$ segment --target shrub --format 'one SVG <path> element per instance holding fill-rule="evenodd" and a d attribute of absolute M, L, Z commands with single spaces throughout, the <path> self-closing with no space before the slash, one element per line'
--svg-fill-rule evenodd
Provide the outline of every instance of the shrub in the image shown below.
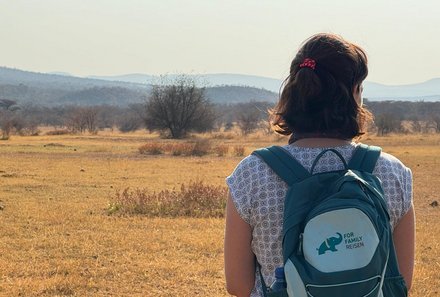
<path fill-rule="evenodd" d="M 123 133 L 132 132 L 138 130 L 142 125 L 142 124 L 141 120 L 136 117 L 123 117 L 118 125 L 119 131 L 121 131 Z"/>
<path fill-rule="evenodd" d="M 185 155 L 187 156 L 191 155 L 193 150 L 194 150 L 194 143 L 190 143 L 186 142 L 187 143 L 177 143 L 173 144 L 171 151 L 170 151 L 172 155 L 177 156 L 181 155 Z"/>
<path fill-rule="evenodd" d="M 230 140 L 236 138 L 236 134 L 235 134 L 232 132 L 216 132 L 218 133 L 213 133 L 212 136 L 213 139 L 226 140 Z"/>
<path fill-rule="evenodd" d="M 161 154 L 163 153 L 163 149 L 161 144 L 157 143 L 148 143 L 144 145 L 143 145 L 138 149 L 141 154 L 145 154 L 156 155 Z"/>
<path fill-rule="evenodd" d="M 191 153 L 191 155 L 197 156 L 201 156 L 205 155 L 209 153 L 211 149 L 211 144 L 209 140 L 207 139 L 202 139 L 204 140 L 200 140 L 196 141 L 193 147 L 193 149 Z"/>
<path fill-rule="evenodd" d="M 174 143 L 165 145 L 165 149 L 164 150 L 175 156 L 181 156 L 179 155 L 190 156 L 202 156 L 207 154 L 210 152 L 211 146 L 209 140 L 201 140 L 194 142 Z"/>
<path fill-rule="evenodd" d="M 173 81 L 165 80 L 160 84 L 154 85 L 144 106 L 145 111 L 144 118 L 144 123 L 149 130 L 166 131 L 173 138 L 182 138 L 188 135 L 189 132 L 203 132 L 212 130 L 216 116 L 213 106 L 208 99 L 205 93 L 205 89 L 197 87 L 195 81 L 188 76 L 181 76 Z"/>
<path fill-rule="evenodd" d="M 61 129 L 63 130 L 54 130 L 46 132 L 46 135 L 63 135 L 70 134 L 70 131 L 66 129 Z"/>
<path fill-rule="evenodd" d="M 169 153 L 173 151 L 173 146 L 174 148 L 175 143 L 169 142 L 165 142 L 167 143 L 162 143 L 161 146 L 162 150 L 167 153 Z"/>
<path fill-rule="evenodd" d="M 188 186 L 182 185 L 179 191 L 176 189 L 150 193 L 147 189 L 136 189 L 132 190 L 128 188 L 116 192 L 115 196 L 110 202 L 107 208 L 108 215 L 114 214 L 129 215 L 144 215 L 158 217 L 178 217 L 182 216 L 187 217 L 223 217 L 226 204 L 227 191 L 226 187 L 207 185 L 200 181 L 195 182 L 190 182 Z"/>
<path fill-rule="evenodd" d="M 168 153 L 177 156 L 183 155 L 186 156 L 201 156 L 205 155 L 209 153 L 211 149 L 211 142 L 207 139 L 199 140 L 195 142 L 186 142 L 164 143 L 148 143 L 138 148 L 141 154 L 148 154 L 152 155 L 157 154 Z"/>
<path fill-rule="evenodd" d="M 238 145 L 234 146 L 234 155 L 237 156 L 244 156 L 245 152 L 245 147 L 241 145 Z"/>
<path fill-rule="evenodd" d="M 219 145 L 214 148 L 214 152 L 218 155 L 217 156 L 221 157 L 227 155 L 228 151 L 229 151 L 229 147 L 226 145 Z"/>

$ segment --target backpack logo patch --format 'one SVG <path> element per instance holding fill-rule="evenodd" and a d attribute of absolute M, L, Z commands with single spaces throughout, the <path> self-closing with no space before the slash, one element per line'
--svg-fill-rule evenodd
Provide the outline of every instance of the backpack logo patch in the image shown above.
<path fill-rule="evenodd" d="M 355 232 L 345 233 L 342 237 L 342 233 L 336 232 L 337 236 L 338 237 L 334 236 L 328 238 L 322 242 L 320 246 L 316 250 L 318 251 L 318 255 L 322 255 L 326 253 L 328 251 L 337 252 L 335 251 L 339 251 L 335 248 L 344 241 L 345 245 L 345 249 L 355 249 L 360 248 L 365 246 L 363 240 L 363 236 L 357 236 L 353 233 Z"/>
<path fill-rule="evenodd" d="M 323 241 L 319 248 L 317 248 L 318 254 L 320 255 L 324 254 L 328 251 L 336 252 L 337 251 L 336 246 L 342 243 L 343 237 L 341 233 L 337 232 L 338 237 L 330 237 Z"/>

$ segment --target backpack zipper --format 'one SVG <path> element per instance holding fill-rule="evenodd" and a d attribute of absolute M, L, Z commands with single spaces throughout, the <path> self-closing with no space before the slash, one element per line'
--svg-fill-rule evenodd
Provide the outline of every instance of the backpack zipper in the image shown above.
<path fill-rule="evenodd" d="M 358 183 L 363 192 L 368 196 L 369 196 L 369 195 L 365 186 L 361 181 L 358 181 Z"/>
<path fill-rule="evenodd" d="M 303 233 L 300 233 L 299 236 L 299 243 L 298 248 L 297 255 L 303 255 Z"/>

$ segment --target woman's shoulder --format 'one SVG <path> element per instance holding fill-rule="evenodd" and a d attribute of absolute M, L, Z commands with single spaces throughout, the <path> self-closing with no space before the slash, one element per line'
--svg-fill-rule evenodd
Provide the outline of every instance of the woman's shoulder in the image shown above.
<path fill-rule="evenodd" d="M 393 155 L 389 153 L 385 152 L 382 151 L 376 165 L 376 171 L 382 171 L 380 172 L 388 171 L 397 174 L 402 174 L 411 170 L 399 159 Z"/>
<path fill-rule="evenodd" d="M 261 169 L 265 168 L 267 166 L 265 162 L 260 158 L 254 154 L 250 154 L 241 160 L 236 167 L 234 171 L 241 171 Z"/>
<path fill-rule="evenodd" d="M 269 166 L 261 159 L 255 155 L 251 154 L 241 160 L 237 165 L 231 174 L 226 180 L 228 185 L 231 186 L 236 185 L 240 187 L 240 188 L 247 187 L 260 179 L 268 174 Z"/>

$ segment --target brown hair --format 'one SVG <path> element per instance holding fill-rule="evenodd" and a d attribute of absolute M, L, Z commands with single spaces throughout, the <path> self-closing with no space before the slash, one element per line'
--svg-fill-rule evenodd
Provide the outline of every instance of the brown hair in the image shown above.
<path fill-rule="evenodd" d="M 371 113 L 358 104 L 353 96 L 354 87 L 359 86 L 367 76 L 368 72 L 366 54 L 360 47 L 345 40 L 341 37 L 333 34 L 322 33 L 313 36 L 304 43 L 291 63 L 290 74 L 285 81 L 278 104 L 270 111 L 271 122 L 276 132 L 285 135 L 299 135 L 316 134 L 322 137 L 333 137 L 349 139 L 362 135 L 368 121 L 372 118 Z M 316 63 L 315 69 L 308 67 L 300 67 L 306 58 L 313 59 Z"/>

